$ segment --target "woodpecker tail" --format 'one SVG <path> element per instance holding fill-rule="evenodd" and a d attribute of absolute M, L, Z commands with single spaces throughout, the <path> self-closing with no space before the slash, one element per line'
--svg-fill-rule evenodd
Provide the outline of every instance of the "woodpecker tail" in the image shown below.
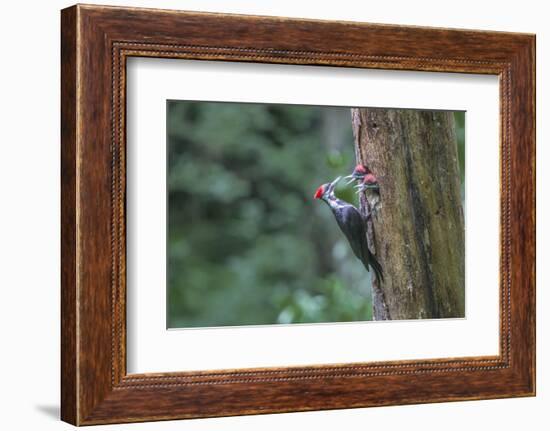
<path fill-rule="evenodd" d="M 370 265 L 373 269 L 380 284 L 381 283 L 382 283 L 384 279 L 383 278 L 383 273 L 382 268 L 380 264 L 376 259 L 374 255 L 369 251 L 369 263 Z"/>

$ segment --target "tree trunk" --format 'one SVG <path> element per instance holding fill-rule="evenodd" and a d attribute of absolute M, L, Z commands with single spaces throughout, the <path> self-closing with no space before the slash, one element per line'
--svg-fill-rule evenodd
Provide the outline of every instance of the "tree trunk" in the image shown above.
<path fill-rule="evenodd" d="M 464 219 L 460 189 L 460 179 L 453 114 L 449 112 L 434 112 L 409 110 L 360 108 L 351 110 L 357 162 L 369 167 L 378 179 L 379 191 L 367 190 L 360 198 L 360 208 L 367 221 L 369 246 L 383 268 L 384 281 L 373 280 L 373 313 L 375 320 L 465 317 L 465 272 Z"/>

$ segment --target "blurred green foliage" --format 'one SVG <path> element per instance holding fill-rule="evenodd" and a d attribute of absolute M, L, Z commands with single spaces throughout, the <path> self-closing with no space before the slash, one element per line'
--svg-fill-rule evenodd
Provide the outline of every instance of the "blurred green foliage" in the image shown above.
<path fill-rule="evenodd" d="M 167 102 L 168 158 L 168 327 L 192 327 L 327 322 L 371 320 L 372 310 L 369 277 L 341 234 L 330 210 L 323 202 L 312 200 L 318 186 L 352 170 L 355 161 L 349 108 L 173 101 Z M 340 198 L 358 204 L 353 189 L 342 185 L 337 191 Z"/>

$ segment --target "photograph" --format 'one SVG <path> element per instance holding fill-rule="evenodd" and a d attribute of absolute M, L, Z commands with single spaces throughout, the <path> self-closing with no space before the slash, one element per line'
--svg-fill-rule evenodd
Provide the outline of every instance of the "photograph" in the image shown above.
<path fill-rule="evenodd" d="M 465 318 L 465 112 L 405 109 L 167 100 L 167 327 L 171 329 L 232 326 L 458 318 Z"/>

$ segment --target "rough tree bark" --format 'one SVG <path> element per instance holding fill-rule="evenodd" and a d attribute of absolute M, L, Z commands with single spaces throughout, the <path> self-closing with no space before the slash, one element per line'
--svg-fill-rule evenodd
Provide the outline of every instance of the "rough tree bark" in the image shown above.
<path fill-rule="evenodd" d="M 377 177 L 380 191 L 368 191 L 362 194 L 360 207 L 364 215 L 373 212 L 367 220 L 369 246 L 382 266 L 384 273 L 384 282 L 373 281 L 373 315 L 376 320 L 464 317 L 465 303 L 465 277 L 464 218 L 461 200 L 459 171 L 453 114 L 449 112 L 438 112 L 362 108 L 351 110 L 357 162 L 369 167 Z"/>

